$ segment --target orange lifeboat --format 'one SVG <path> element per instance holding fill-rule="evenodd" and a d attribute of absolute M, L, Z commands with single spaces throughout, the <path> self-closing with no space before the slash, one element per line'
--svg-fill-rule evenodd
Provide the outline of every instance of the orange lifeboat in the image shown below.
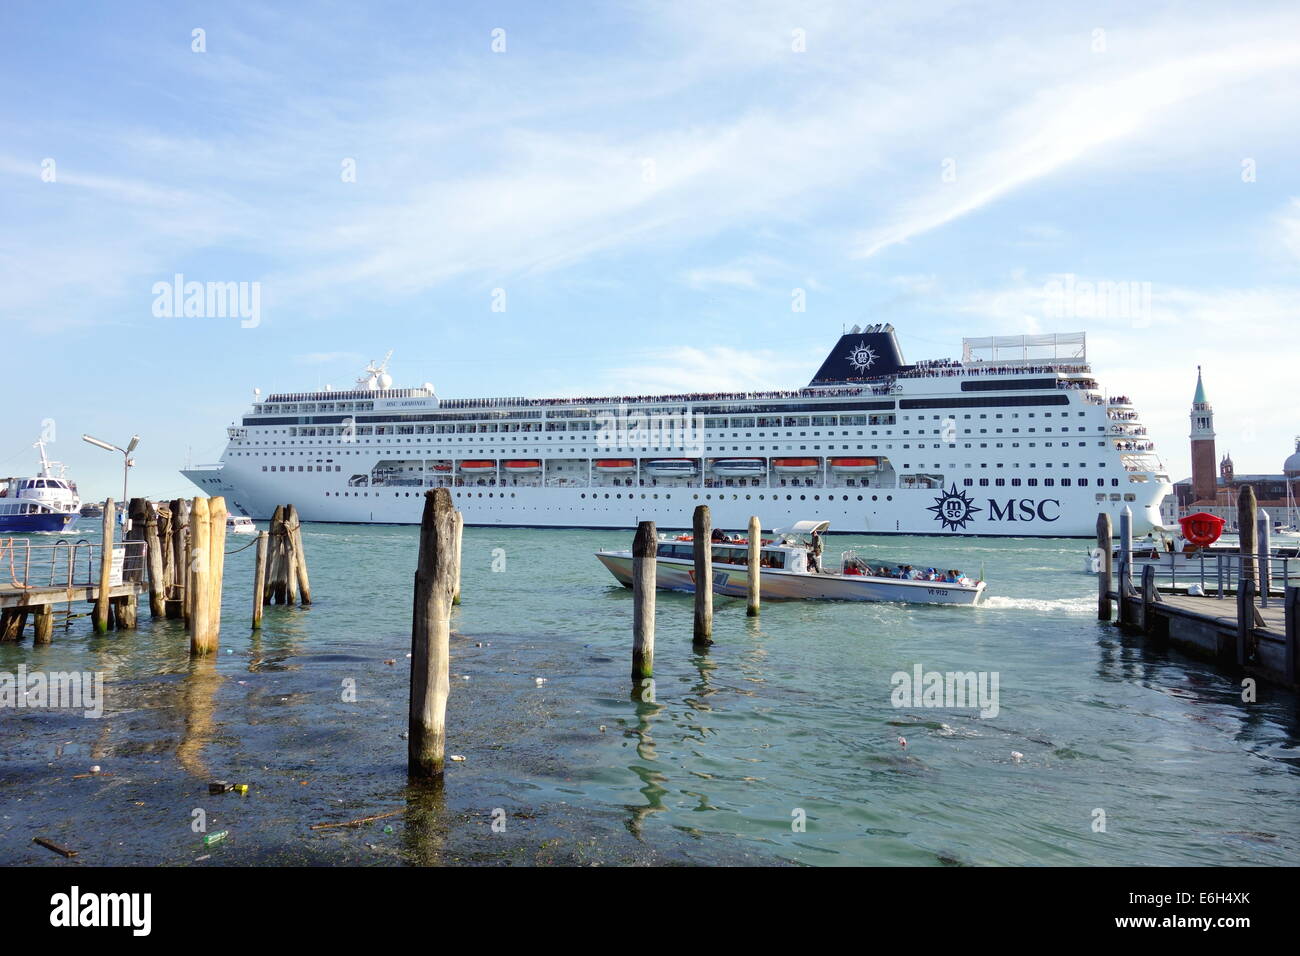
<path fill-rule="evenodd" d="M 433 471 L 441 473 L 450 472 L 452 469 L 452 464 L 445 462 L 437 462 L 432 467 Z"/>
<path fill-rule="evenodd" d="M 503 463 L 505 471 L 516 474 L 527 473 L 539 473 L 542 469 L 541 462 L 536 460 L 509 460 Z"/>
<path fill-rule="evenodd" d="M 876 471 L 879 466 L 879 460 L 873 457 L 861 458 L 849 458 L 831 458 L 829 462 L 832 472 L 852 474 Z"/>
<path fill-rule="evenodd" d="M 596 471 L 603 473 L 631 473 L 636 471 L 636 461 L 629 459 L 603 459 L 595 461 L 594 466 Z"/>
<path fill-rule="evenodd" d="M 467 460 L 460 463 L 460 470 L 465 473 L 478 474 L 494 473 L 497 469 L 497 464 L 495 460 Z"/>
<path fill-rule="evenodd" d="M 773 460 L 773 467 L 776 472 L 788 474 L 809 474 L 818 472 L 820 468 L 820 460 L 816 458 L 778 458 Z"/>

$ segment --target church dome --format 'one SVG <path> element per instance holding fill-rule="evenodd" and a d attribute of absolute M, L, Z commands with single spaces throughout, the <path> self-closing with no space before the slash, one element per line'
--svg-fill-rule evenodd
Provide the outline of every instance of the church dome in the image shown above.
<path fill-rule="evenodd" d="M 1287 475 L 1295 475 L 1300 474 L 1300 438 L 1297 438 L 1296 445 L 1296 451 L 1285 460 L 1283 467 L 1283 472 Z"/>

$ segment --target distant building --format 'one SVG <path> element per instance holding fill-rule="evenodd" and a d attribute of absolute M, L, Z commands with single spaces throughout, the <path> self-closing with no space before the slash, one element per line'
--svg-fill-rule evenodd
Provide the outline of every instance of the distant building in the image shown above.
<path fill-rule="evenodd" d="M 1285 460 L 1281 474 L 1237 474 L 1229 452 L 1216 463 L 1213 409 L 1206 396 L 1200 366 L 1190 412 L 1192 476 L 1175 483 L 1173 492 L 1162 504 L 1162 521 L 1168 527 L 1174 526 L 1180 516 L 1200 511 L 1218 515 L 1227 521 L 1229 530 L 1236 530 L 1238 496 L 1243 485 L 1253 486 L 1259 506 L 1269 511 L 1275 524 L 1294 525 L 1298 517 L 1297 499 L 1300 495 L 1300 438 L 1296 439 L 1295 451 Z"/>

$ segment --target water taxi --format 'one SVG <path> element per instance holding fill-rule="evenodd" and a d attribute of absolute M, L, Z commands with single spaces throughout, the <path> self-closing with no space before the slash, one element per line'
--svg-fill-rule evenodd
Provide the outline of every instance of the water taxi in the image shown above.
<path fill-rule="evenodd" d="M 978 605 L 987 586 L 983 580 L 975 581 L 955 570 L 921 569 L 908 565 L 870 564 L 854 550 L 843 551 L 836 569 L 821 567 L 818 548 L 830 522 L 805 520 L 762 540 L 760 551 L 760 586 L 763 599 L 800 599 Z M 743 536 L 715 532 L 712 542 L 712 587 L 716 594 L 743 598 L 747 591 L 749 541 Z M 656 578 L 658 588 L 691 592 L 695 590 L 694 541 L 690 534 L 672 536 L 661 534 L 657 543 Z M 595 555 L 624 587 L 632 586 L 632 551 L 597 551 Z"/>
<path fill-rule="evenodd" d="M 258 533 L 257 529 L 252 519 L 249 517 L 241 515 L 229 514 L 226 520 L 226 530 L 227 534 L 242 534 L 253 535 Z"/>
<path fill-rule="evenodd" d="M 81 504 L 75 483 L 67 478 L 65 466 L 49 461 L 46 455 L 44 441 L 39 439 L 34 446 L 39 449 L 41 466 L 38 476 L 0 479 L 0 533 L 31 532 L 63 532 L 71 529 L 79 518 Z"/>

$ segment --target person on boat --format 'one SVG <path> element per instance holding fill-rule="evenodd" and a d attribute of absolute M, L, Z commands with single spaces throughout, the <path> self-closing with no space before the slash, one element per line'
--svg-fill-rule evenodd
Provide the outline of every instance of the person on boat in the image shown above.
<path fill-rule="evenodd" d="M 711 535 L 711 542 L 714 543 L 724 542 L 727 540 L 724 532 L 718 528 L 713 528 Z"/>
<path fill-rule="evenodd" d="M 813 531 L 811 535 L 810 556 L 810 570 L 815 573 L 820 572 L 821 568 L 821 560 L 824 548 L 823 542 L 819 532 Z"/>

